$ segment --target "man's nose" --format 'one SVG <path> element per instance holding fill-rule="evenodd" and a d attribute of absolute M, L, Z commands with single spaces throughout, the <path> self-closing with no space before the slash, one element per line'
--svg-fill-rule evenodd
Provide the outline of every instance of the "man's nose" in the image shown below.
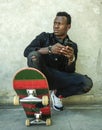
<path fill-rule="evenodd" d="M 60 27 L 59 26 L 57 23 L 53 26 L 56 28 Z"/>

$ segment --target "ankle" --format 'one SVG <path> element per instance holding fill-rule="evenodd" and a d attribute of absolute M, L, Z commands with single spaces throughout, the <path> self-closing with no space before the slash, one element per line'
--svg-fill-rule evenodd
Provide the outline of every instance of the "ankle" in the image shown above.
<path fill-rule="evenodd" d="M 54 93 L 57 98 L 61 98 L 62 100 L 63 96 L 59 94 L 57 90 L 54 90 Z"/>

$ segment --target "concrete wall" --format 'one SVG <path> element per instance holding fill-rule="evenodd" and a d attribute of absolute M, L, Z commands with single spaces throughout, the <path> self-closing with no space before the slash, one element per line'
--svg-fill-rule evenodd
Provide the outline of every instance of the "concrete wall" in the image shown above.
<path fill-rule="evenodd" d="M 77 72 L 84 73 L 82 74 L 87 74 L 93 79 L 94 85 L 93 89 L 87 94 L 83 95 L 86 96 L 101 97 L 102 91 L 102 43 L 101 45 L 102 37 L 102 13 L 101 15 L 102 7 L 102 1 L 100 0 L 44 0 L 0 0 L 0 103 L 12 103 L 13 97 L 15 93 L 12 87 L 12 83 L 13 77 L 16 71 L 21 68 L 27 66 L 26 64 L 26 60 L 23 56 L 23 52 L 26 46 L 32 41 L 35 36 L 41 32 L 45 31 L 48 32 L 52 32 L 53 20 L 55 16 L 58 11 L 66 11 L 71 14 L 72 18 L 72 27 L 70 31 L 69 32 L 70 38 L 74 41 L 78 43 L 79 49 L 79 57 L 77 63 Z M 84 97 L 82 101 L 83 103 L 85 98 Z M 73 103 L 76 98 L 74 96 L 74 98 Z M 79 96 L 77 96 L 77 100 Z"/>

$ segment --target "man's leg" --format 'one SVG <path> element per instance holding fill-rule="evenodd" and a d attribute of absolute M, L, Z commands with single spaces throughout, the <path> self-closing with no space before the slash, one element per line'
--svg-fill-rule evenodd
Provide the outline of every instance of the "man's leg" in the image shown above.
<path fill-rule="evenodd" d="M 74 95 L 82 94 L 87 92 L 91 89 L 93 84 L 91 79 L 89 77 L 79 74 L 75 73 L 71 74 L 69 74 L 65 72 L 58 71 L 58 70 L 47 67 L 44 62 L 44 57 L 42 56 L 38 53 L 34 51 L 35 52 L 31 52 L 28 57 L 28 65 L 29 67 L 33 67 L 38 69 L 42 71 L 45 75 L 47 77 L 50 89 L 51 90 L 56 90 L 55 92 L 57 93 L 52 93 L 52 96 L 54 100 L 53 101 L 53 105 L 55 109 L 56 107 L 56 110 L 63 110 L 63 106 L 61 101 L 60 100 L 59 96 L 66 97 Z M 33 59 L 32 61 L 32 56 L 35 56 L 35 60 Z"/>
<path fill-rule="evenodd" d="M 84 75 L 76 73 L 69 73 L 63 72 L 50 68 L 48 70 L 49 74 L 48 79 L 50 85 L 50 89 L 58 90 L 56 91 L 56 95 L 57 97 L 59 96 L 66 97 L 74 95 L 77 95 L 86 93 L 91 90 L 91 89 L 93 85 L 93 83 L 91 79 L 86 75 Z"/>
<path fill-rule="evenodd" d="M 50 89 L 54 89 L 54 90 L 51 95 L 52 102 L 53 104 L 53 108 L 58 111 L 64 110 L 63 109 L 63 105 L 60 98 L 62 97 L 64 98 L 69 96 L 82 94 L 87 92 L 91 90 L 89 89 L 91 89 L 93 85 L 92 81 L 88 76 L 79 74 L 77 73 L 70 74 L 63 72 L 58 71 L 51 68 L 48 70 L 50 70 L 49 74 L 52 82 L 49 82 L 51 87 L 53 87 Z"/>
<path fill-rule="evenodd" d="M 40 54 L 38 52 L 34 51 L 33 51 L 28 55 L 27 60 L 27 65 L 30 67 L 37 68 L 35 69 L 40 69 L 40 67 L 39 63 L 40 61 L 39 62 L 40 57 Z"/>
<path fill-rule="evenodd" d="M 50 89 L 53 89 L 53 86 L 55 79 L 52 79 L 52 76 L 54 75 L 51 75 L 50 70 L 48 67 L 47 68 L 45 64 L 44 60 L 45 62 L 44 58 L 45 57 L 43 57 L 38 53 L 34 51 L 35 52 L 31 52 L 28 56 L 28 65 L 29 67 L 33 67 L 38 69 L 44 73 L 48 80 L 49 85 Z M 60 98 L 56 97 L 53 92 L 52 94 L 51 92 L 51 96 L 53 100 L 52 99 L 53 104 L 53 108 L 58 111 L 64 110 L 63 109 L 62 100 L 61 102 Z M 34 57 L 34 59 L 31 58 Z"/>
<path fill-rule="evenodd" d="M 90 91 L 93 85 L 93 83 L 91 79 L 86 75 L 82 75 L 77 73 L 73 73 L 72 75 L 67 77 L 67 80 L 66 78 L 61 80 L 64 80 L 62 82 L 66 84 L 67 85 L 63 85 L 63 89 L 60 85 L 60 88 L 57 88 L 56 95 L 58 96 L 59 95 L 63 95 L 61 96 L 66 97 L 74 95 L 78 95 L 86 93 Z"/>

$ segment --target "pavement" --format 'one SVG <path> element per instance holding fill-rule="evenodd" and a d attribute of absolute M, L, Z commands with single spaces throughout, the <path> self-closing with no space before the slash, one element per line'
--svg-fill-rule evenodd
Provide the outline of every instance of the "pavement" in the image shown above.
<path fill-rule="evenodd" d="M 65 107 L 64 111 L 60 112 L 54 111 L 56 110 L 51 109 L 52 115 L 52 125 L 50 126 L 42 125 L 38 125 L 28 126 L 30 127 L 25 126 L 25 123 L 26 117 L 22 107 L 20 106 L 17 107 L 9 105 L 0 105 L 0 130 L 34 130 L 102 130 L 102 105 L 97 105 L 97 104 L 95 105 L 69 105 L 65 106 Z"/>

